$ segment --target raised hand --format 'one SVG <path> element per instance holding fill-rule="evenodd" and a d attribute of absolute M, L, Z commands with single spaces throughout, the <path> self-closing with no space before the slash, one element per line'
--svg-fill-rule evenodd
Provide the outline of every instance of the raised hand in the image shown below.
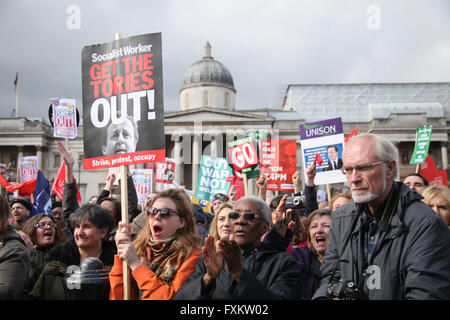
<path fill-rule="evenodd" d="M 306 174 L 307 178 L 306 183 L 307 186 L 314 186 L 314 181 L 316 174 L 317 170 L 316 166 L 316 162 L 314 161 L 308 166 L 306 170 Z"/>
<path fill-rule="evenodd" d="M 235 280 L 239 281 L 243 270 L 243 266 L 240 247 L 238 245 L 233 239 L 233 235 L 230 235 L 230 240 L 219 240 L 217 244 L 217 254 L 222 257 L 226 265 L 227 269 Z"/>
<path fill-rule="evenodd" d="M 213 235 L 209 235 L 205 240 L 202 250 L 202 256 L 205 264 L 206 272 L 203 278 L 203 281 L 206 286 L 208 286 L 212 284 L 220 273 L 223 267 L 223 261 L 221 256 L 216 253 L 214 239 Z"/>

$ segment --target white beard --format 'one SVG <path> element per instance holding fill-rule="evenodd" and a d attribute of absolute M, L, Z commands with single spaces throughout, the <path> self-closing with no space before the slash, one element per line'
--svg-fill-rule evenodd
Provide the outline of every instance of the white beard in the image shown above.
<path fill-rule="evenodd" d="M 352 197 L 354 202 L 357 203 L 368 203 L 376 199 L 385 192 L 387 186 L 386 181 L 387 180 L 383 179 L 383 186 L 381 191 L 377 194 L 373 194 L 372 192 L 368 191 L 364 193 L 360 194 L 356 194 L 356 192 L 352 191 Z"/>

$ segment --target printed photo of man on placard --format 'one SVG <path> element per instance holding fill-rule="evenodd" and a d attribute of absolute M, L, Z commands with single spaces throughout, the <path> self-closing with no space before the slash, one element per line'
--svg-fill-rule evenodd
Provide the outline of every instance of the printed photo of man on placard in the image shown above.
<path fill-rule="evenodd" d="M 139 136 L 138 126 L 136 120 L 135 122 L 131 116 L 127 116 L 122 123 L 118 124 L 111 123 L 108 127 L 107 132 L 106 144 L 102 146 L 103 155 L 108 156 L 124 153 L 128 153 L 135 152 Z"/>
<path fill-rule="evenodd" d="M 340 152 L 338 145 L 331 145 L 327 147 L 328 160 L 328 164 L 327 168 L 324 168 L 324 171 L 331 171 L 341 169 L 343 164 L 342 160 L 339 156 Z"/>

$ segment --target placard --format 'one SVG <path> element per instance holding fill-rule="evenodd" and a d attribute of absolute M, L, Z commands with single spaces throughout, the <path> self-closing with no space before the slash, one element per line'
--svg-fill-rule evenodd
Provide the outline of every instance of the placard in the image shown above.
<path fill-rule="evenodd" d="M 152 193 L 152 188 L 153 170 L 149 169 L 133 169 L 131 171 L 132 177 L 137 195 L 138 200 L 138 204 L 144 205 L 148 195 Z"/>
<path fill-rule="evenodd" d="M 261 169 L 267 178 L 267 190 L 290 191 L 294 190 L 292 175 L 296 172 L 297 152 L 296 148 L 297 144 L 296 140 L 281 139 L 279 140 L 274 139 L 272 140 L 264 140 L 261 142 L 262 146 L 261 151 Z"/>
<path fill-rule="evenodd" d="M 432 126 L 427 126 L 416 129 L 416 140 L 414 149 L 410 164 L 421 164 L 425 163 L 427 156 L 432 133 Z"/>
<path fill-rule="evenodd" d="M 37 178 L 38 171 L 39 167 L 38 157 L 36 156 L 27 156 L 23 157 L 19 157 L 19 166 L 20 178 L 20 182 L 25 182 L 35 178 Z"/>
<path fill-rule="evenodd" d="M 51 98 L 54 133 L 54 137 L 69 138 L 73 139 L 77 137 L 77 128 L 76 107 L 76 103 L 75 99 L 67 99 Z"/>
<path fill-rule="evenodd" d="M 168 158 L 167 157 L 165 162 L 159 162 L 155 164 L 155 170 L 154 181 L 157 183 L 172 184 L 173 181 L 175 177 L 174 172 L 175 174 L 175 160 Z"/>
<path fill-rule="evenodd" d="M 342 156 L 345 145 L 341 118 L 335 118 L 311 123 L 307 123 L 300 125 L 300 134 L 304 167 L 303 168 L 304 178 L 306 182 L 306 169 L 311 163 L 315 161 L 317 154 L 321 154 L 322 164 L 317 166 L 317 173 L 314 182 L 317 185 L 346 182 L 346 178 L 342 171 Z"/>
<path fill-rule="evenodd" d="M 154 33 L 125 38 L 102 44 L 83 47 L 82 54 L 83 115 L 84 145 L 84 156 L 83 165 L 84 169 L 95 169 L 149 162 L 165 162 L 164 120 L 161 33 Z"/>
<path fill-rule="evenodd" d="M 230 186 L 230 182 L 225 181 L 227 177 L 232 176 L 232 169 L 228 165 L 226 159 L 222 158 L 217 158 L 210 156 L 202 155 L 199 171 L 198 178 L 196 185 L 195 197 L 198 199 L 211 201 L 212 198 L 215 194 L 220 193 L 228 194 Z"/>

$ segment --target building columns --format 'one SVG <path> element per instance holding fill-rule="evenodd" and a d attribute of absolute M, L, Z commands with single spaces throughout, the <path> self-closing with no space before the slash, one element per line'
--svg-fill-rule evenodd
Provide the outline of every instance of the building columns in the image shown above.
<path fill-rule="evenodd" d="M 448 155 L 447 144 L 444 140 L 442 143 L 441 141 L 441 146 L 442 160 L 442 164 L 443 168 L 441 169 L 447 170 L 448 166 Z"/>
<path fill-rule="evenodd" d="M 42 161 L 43 161 L 42 151 L 42 147 L 40 146 L 36 146 L 36 153 L 38 160 L 39 168 L 44 175 L 45 175 L 44 170 L 44 166 Z"/>
<path fill-rule="evenodd" d="M 181 185 L 182 183 L 182 159 L 180 154 L 181 152 L 181 142 L 179 141 L 175 141 L 174 148 L 175 171 L 175 180 L 177 184 Z"/>
<path fill-rule="evenodd" d="M 199 165 L 200 163 L 202 150 L 201 145 L 201 135 L 199 134 L 194 134 L 192 138 L 193 139 L 192 156 L 192 189 L 195 194 L 195 192 L 199 169 Z"/>

